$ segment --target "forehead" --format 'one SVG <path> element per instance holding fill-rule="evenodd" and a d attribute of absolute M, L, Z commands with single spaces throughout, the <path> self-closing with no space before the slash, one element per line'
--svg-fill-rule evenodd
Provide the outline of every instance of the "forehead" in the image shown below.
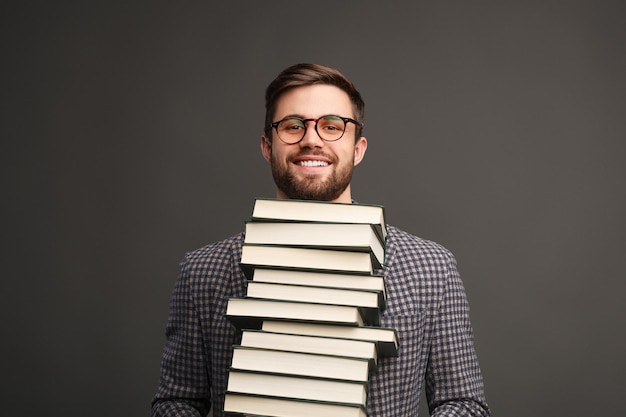
<path fill-rule="evenodd" d="M 283 93 L 276 102 L 275 120 L 279 120 L 289 115 L 298 115 L 307 118 L 316 118 L 323 115 L 332 114 L 348 117 L 354 117 L 352 104 L 347 93 L 337 87 L 330 85 L 312 85 L 308 86 L 296 87 Z"/>

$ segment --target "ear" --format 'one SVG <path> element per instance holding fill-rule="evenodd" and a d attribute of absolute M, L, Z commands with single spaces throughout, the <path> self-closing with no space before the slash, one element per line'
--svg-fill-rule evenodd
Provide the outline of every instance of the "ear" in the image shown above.
<path fill-rule="evenodd" d="M 363 159 L 365 155 L 367 148 L 367 140 L 365 137 L 361 137 L 356 141 L 354 151 L 354 166 L 357 166 Z"/>
<path fill-rule="evenodd" d="M 260 146 L 262 154 L 264 158 L 268 163 L 269 161 L 270 163 L 272 150 L 271 139 L 269 138 L 264 134 L 261 137 L 261 139 Z"/>

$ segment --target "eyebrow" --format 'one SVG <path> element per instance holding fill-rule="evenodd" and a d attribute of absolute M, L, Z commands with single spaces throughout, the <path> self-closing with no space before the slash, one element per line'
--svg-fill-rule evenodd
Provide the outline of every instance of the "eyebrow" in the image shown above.
<path fill-rule="evenodd" d="M 308 118 L 300 114 L 289 114 L 285 116 L 281 119 L 289 118 L 293 118 L 306 119 Z"/>

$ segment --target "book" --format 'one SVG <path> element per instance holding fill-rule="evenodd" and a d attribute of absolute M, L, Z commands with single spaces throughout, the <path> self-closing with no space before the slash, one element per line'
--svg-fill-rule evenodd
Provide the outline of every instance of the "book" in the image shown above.
<path fill-rule="evenodd" d="M 317 222 L 360 223 L 371 224 L 384 241 L 387 235 L 384 205 L 351 204 L 305 200 L 256 198 L 252 215 L 252 220 L 277 220 L 282 221 Z"/>
<path fill-rule="evenodd" d="M 386 308 L 386 292 L 384 276 L 374 272 L 384 267 L 387 231 L 383 206 L 277 199 L 256 199 L 252 218 L 246 222 L 240 265 L 248 281 L 246 295 L 242 297 L 229 297 L 225 317 L 242 332 L 240 344 L 234 346 L 226 393 L 225 412 L 232 415 L 288 417 L 327 416 L 342 416 L 367 417 L 367 400 L 369 379 L 376 369 L 379 357 L 397 356 L 399 347 L 398 336 L 394 329 L 380 327 L 381 312 Z"/>
<path fill-rule="evenodd" d="M 379 291 L 383 294 L 384 299 L 386 300 L 386 287 L 383 275 L 355 274 L 336 273 L 325 271 L 312 271 L 292 270 L 261 268 L 255 268 L 251 280 L 263 282 L 286 283 L 314 286 Z"/>
<path fill-rule="evenodd" d="M 378 359 L 378 355 L 375 342 L 367 340 L 357 340 L 319 336 L 311 336 L 296 334 L 280 333 L 249 329 L 242 330 L 242 336 L 240 345 L 244 346 L 269 349 L 278 347 L 283 350 L 307 353 L 326 354 L 331 355 L 339 352 L 343 355 L 371 360 L 376 364 Z"/>
<path fill-rule="evenodd" d="M 231 367 L 229 371 L 227 391 L 233 392 L 289 398 L 297 398 L 305 400 L 349 403 L 361 406 L 366 406 L 367 398 L 367 382 L 361 382 L 332 379 L 316 378 L 308 376 L 296 376 L 240 370 Z"/>
<path fill-rule="evenodd" d="M 246 346 L 237 345 L 233 346 L 232 367 L 236 369 L 271 373 L 324 378 L 367 382 L 374 369 L 374 361 L 368 359 L 343 356 L 339 353 L 331 355 L 297 352 L 277 349 L 255 348 Z"/>
<path fill-rule="evenodd" d="M 273 320 L 267 320 L 262 323 L 261 329 L 264 331 L 315 336 L 375 341 L 377 345 L 377 349 L 379 357 L 394 357 L 398 355 L 399 345 L 398 335 L 394 328 L 362 326 L 355 327 L 343 326 L 336 326 L 314 323 L 281 322 Z"/>
<path fill-rule="evenodd" d="M 359 326 L 365 323 L 362 311 L 359 307 L 316 303 L 294 302 L 287 301 L 245 297 L 230 297 L 227 304 L 226 317 L 232 324 L 241 329 L 246 328 L 258 329 L 266 319 L 312 322 L 331 324 L 339 324 L 347 326 Z"/>
<path fill-rule="evenodd" d="M 319 303 L 350 306 L 356 306 L 362 309 L 366 323 L 373 326 L 378 326 L 380 322 L 380 312 L 385 308 L 382 292 L 367 290 L 359 290 L 325 287 L 317 287 L 293 284 L 269 283 L 257 281 L 247 281 L 247 297 L 314 303 Z"/>
<path fill-rule="evenodd" d="M 244 243 L 298 247 L 322 248 L 366 252 L 371 253 L 375 269 L 380 269 L 384 263 L 385 253 L 384 241 L 381 241 L 374 228 L 368 224 L 351 223 L 301 222 L 268 222 L 250 221 L 245 223 L 245 236 Z"/>
<path fill-rule="evenodd" d="M 233 415 L 260 416 L 283 417 L 368 417 L 366 409 L 362 406 L 335 402 L 326 402 L 256 395 L 245 394 L 227 391 L 225 394 L 224 411 Z"/>
<path fill-rule="evenodd" d="M 335 272 L 347 272 L 373 274 L 374 270 L 371 255 L 364 252 L 343 251 L 326 249 L 299 248 L 283 246 L 274 246 L 247 244 L 242 245 L 242 256 L 240 262 L 244 274 L 250 279 L 255 268 L 266 267 L 289 269 L 316 270 L 323 270 Z"/>

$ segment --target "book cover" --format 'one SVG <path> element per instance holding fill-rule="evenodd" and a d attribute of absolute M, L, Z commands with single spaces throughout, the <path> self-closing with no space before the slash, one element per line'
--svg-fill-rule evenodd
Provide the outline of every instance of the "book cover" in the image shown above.
<path fill-rule="evenodd" d="M 262 323 L 261 329 L 265 331 L 318 336 L 364 340 L 376 341 L 379 357 L 397 357 L 400 346 L 396 329 L 383 327 L 358 326 L 352 327 L 341 327 L 317 323 L 308 323 L 282 322 L 271 320 L 267 320 Z"/>
<path fill-rule="evenodd" d="M 367 403 L 367 383 L 353 381 L 286 375 L 248 371 L 230 368 L 227 387 L 227 391 L 234 392 L 288 398 L 299 398 L 305 400 L 348 403 L 365 407 Z"/>
<path fill-rule="evenodd" d="M 297 352 L 285 350 L 278 347 L 272 348 L 257 348 L 239 345 L 233 347 L 232 367 L 236 369 L 311 377 L 367 382 L 369 377 L 375 369 L 373 360 L 342 355 L 338 352 L 331 354 L 321 354 Z"/>
<path fill-rule="evenodd" d="M 385 242 L 380 240 L 373 227 L 368 224 L 351 223 L 301 222 L 268 222 L 250 221 L 245 223 L 245 243 L 253 244 L 276 245 L 298 247 L 321 248 L 365 252 L 371 253 L 375 262 L 374 269 L 381 269 L 385 260 Z"/>
<path fill-rule="evenodd" d="M 319 287 L 291 284 L 269 283 L 257 281 L 247 281 L 247 296 L 258 298 L 315 303 L 319 303 L 360 307 L 365 317 L 365 321 L 368 325 L 377 326 L 380 324 L 380 313 L 385 307 L 383 295 L 381 291 L 345 289 L 328 287 Z"/>
<path fill-rule="evenodd" d="M 354 306 L 346 306 L 317 303 L 294 302 L 282 300 L 263 299 L 250 297 L 229 297 L 225 316 L 238 328 L 259 328 L 266 319 L 336 324 L 348 326 L 362 326 L 365 322 L 361 309 Z"/>
<path fill-rule="evenodd" d="M 245 329 L 242 331 L 241 346 L 255 347 L 259 348 L 274 349 L 278 347 L 283 350 L 307 353 L 325 354 L 332 355 L 341 352 L 343 355 L 371 360 L 376 364 L 378 359 L 378 355 L 375 341 L 338 338 L 330 337 L 272 332 L 252 329 Z"/>
<path fill-rule="evenodd" d="M 334 272 L 341 272 L 373 274 L 374 270 L 374 262 L 371 254 L 364 252 L 324 249 L 300 248 L 284 246 L 274 246 L 250 244 L 243 243 L 240 265 L 244 273 L 250 280 L 256 267 L 309 270 L 322 270 Z"/>
<path fill-rule="evenodd" d="M 333 202 L 305 200 L 260 198 L 256 197 L 252 215 L 252 220 L 264 220 L 328 222 L 349 223 L 363 223 L 373 225 L 384 242 L 387 235 L 384 206 L 367 204 L 349 204 Z"/>
<path fill-rule="evenodd" d="M 368 290 L 381 291 L 386 301 L 386 289 L 384 275 L 355 274 L 337 273 L 326 271 L 316 271 L 294 270 L 263 268 L 256 267 L 253 272 L 252 280 L 261 282 L 286 283 L 313 286 Z"/>
<path fill-rule="evenodd" d="M 328 402 L 290 398 L 285 398 L 239 393 L 227 391 L 225 395 L 224 411 L 234 416 L 295 417 L 368 417 L 365 407 L 359 405 L 336 402 Z"/>

